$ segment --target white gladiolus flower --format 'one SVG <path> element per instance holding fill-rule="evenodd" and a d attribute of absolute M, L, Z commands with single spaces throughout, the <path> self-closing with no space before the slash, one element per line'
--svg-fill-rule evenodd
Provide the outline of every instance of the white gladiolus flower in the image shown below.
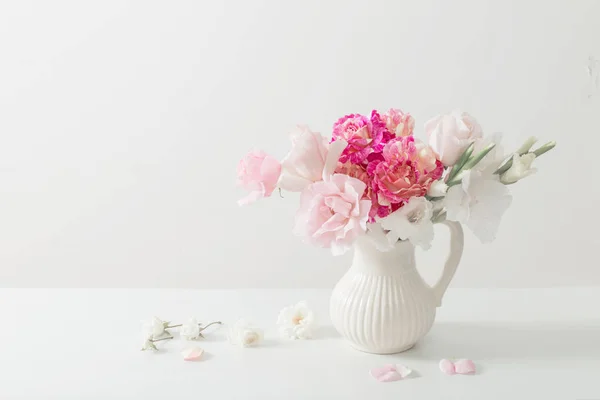
<path fill-rule="evenodd" d="M 404 240 L 408 240 L 414 245 L 420 246 L 424 249 L 429 249 L 434 236 L 433 224 L 431 220 L 433 212 L 433 204 L 423 197 L 412 197 L 406 204 L 391 214 L 380 221 L 381 225 L 384 229 L 389 231 L 388 237 L 393 244 L 399 239 Z"/>
<path fill-rule="evenodd" d="M 181 337 L 187 340 L 195 340 L 201 338 L 201 332 L 200 325 L 196 318 L 189 318 L 188 322 L 181 325 L 180 332 Z"/>
<path fill-rule="evenodd" d="M 494 240 L 502 216 L 511 204 L 512 198 L 507 187 L 498 180 L 496 175 L 488 175 L 481 171 L 470 170 L 464 172 L 461 184 L 453 186 L 449 189 L 444 201 L 446 206 L 448 220 L 456 221 L 466 224 L 477 237 L 484 243 L 488 243 Z"/>
<path fill-rule="evenodd" d="M 240 319 L 230 328 L 229 333 L 229 339 L 232 344 L 239 345 L 243 347 L 257 346 L 261 342 L 263 338 L 263 334 L 262 330 L 254 326 L 254 325 L 243 319 Z"/>
<path fill-rule="evenodd" d="M 383 228 L 380 223 L 372 223 L 368 225 L 368 229 L 365 237 L 373 243 L 377 250 L 383 252 L 387 252 L 393 249 L 395 242 L 388 234 Z"/>
<path fill-rule="evenodd" d="M 283 308 L 279 315 L 277 325 L 278 323 L 280 333 L 283 337 L 291 339 L 308 339 L 312 338 L 314 329 L 316 328 L 316 321 L 313 313 L 307 306 L 306 302 L 302 301 L 294 305 Z"/>
<path fill-rule="evenodd" d="M 531 166 L 536 157 L 536 155 L 532 153 L 528 153 L 523 155 L 513 154 L 512 160 L 512 164 L 510 168 L 500 176 L 500 181 L 505 184 L 512 184 L 536 172 L 536 168 L 531 168 Z"/>

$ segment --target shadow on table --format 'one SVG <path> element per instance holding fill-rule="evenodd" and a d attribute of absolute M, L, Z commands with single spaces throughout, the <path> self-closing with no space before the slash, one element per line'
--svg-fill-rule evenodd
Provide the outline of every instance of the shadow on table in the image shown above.
<path fill-rule="evenodd" d="M 582 358 L 600 358 L 600 320 L 592 324 L 582 325 L 552 324 L 548 323 L 496 324 L 448 322 L 439 322 L 435 323 L 430 333 L 412 349 L 402 354 L 405 358 L 432 359 L 438 360 L 444 357 L 466 357 L 474 359 L 507 359 Z"/>

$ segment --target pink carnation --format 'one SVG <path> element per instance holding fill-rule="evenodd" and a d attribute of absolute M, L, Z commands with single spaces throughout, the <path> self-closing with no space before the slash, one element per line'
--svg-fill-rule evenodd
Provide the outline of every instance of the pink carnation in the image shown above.
<path fill-rule="evenodd" d="M 297 213 L 295 230 L 296 234 L 305 237 L 308 241 L 321 247 L 331 248 L 334 254 L 341 254 L 350 248 L 353 242 L 358 236 L 366 231 L 366 225 L 371 205 L 370 201 L 362 198 L 366 185 L 361 181 L 344 174 L 334 174 L 329 181 L 321 181 L 313 183 L 302 192 L 300 208 Z"/>
<path fill-rule="evenodd" d="M 441 162 L 435 158 L 433 152 L 420 142 L 415 143 L 415 139 L 411 136 L 395 138 L 386 144 L 380 157 L 373 157 L 368 166 L 367 171 L 372 177 L 372 189 L 379 207 L 377 213 L 380 217 L 400 207 L 413 196 L 424 196 L 433 182 L 441 177 L 443 170 Z"/>
<path fill-rule="evenodd" d="M 276 159 L 262 151 L 259 150 L 250 152 L 240 161 L 237 168 L 238 184 L 250 192 L 246 197 L 238 201 L 238 205 L 245 205 L 253 202 L 261 198 L 270 196 L 276 187 L 281 173 L 281 164 Z"/>
<path fill-rule="evenodd" d="M 387 130 L 397 136 L 403 137 L 406 136 L 412 136 L 415 122 L 413 117 L 410 114 L 402 112 L 401 110 L 392 108 L 382 117 L 385 122 Z"/>
<path fill-rule="evenodd" d="M 348 145 L 344 151 L 340 160 L 342 162 L 349 161 L 356 164 L 362 163 L 371 152 L 381 152 L 385 144 L 395 136 L 387 130 L 385 122 L 374 109 L 370 118 L 359 114 L 353 114 L 347 115 L 341 118 L 334 124 L 333 131 L 333 141 L 339 139 L 343 139 L 347 141 Z"/>

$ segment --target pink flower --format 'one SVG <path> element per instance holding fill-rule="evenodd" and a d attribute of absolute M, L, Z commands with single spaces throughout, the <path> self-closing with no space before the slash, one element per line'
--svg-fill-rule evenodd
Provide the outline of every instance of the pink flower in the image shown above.
<path fill-rule="evenodd" d="M 394 138 L 383 148 L 382 157 L 374 159 L 369 163 L 367 170 L 372 177 L 372 184 L 373 192 L 377 194 L 377 201 L 382 208 L 378 211 L 378 217 L 393 211 L 392 205 L 396 205 L 396 209 L 413 196 L 424 196 L 433 182 L 441 177 L 443 170 L 443 166 L 428 149 L 424 147 L 411 136 Z M 386 211 L 385 206 L 391 206 Z"/>
<path fill-rule="evenodd" d="M 459 158 L 469 145 L 477 139 L 482 137 L 482 131 L 480 126 L 474 118 L 466 113 L 454 110 L 451 114 L 438 116 L 428 121 L 425 125 L 425 130 L 431 147 L 445 166 L 451 166 L 455 164 Z"/>
<path fill-rule="evenodd" d="M 412 136 L 415 122 L 413 117 L 409 113 L 404 113 L 400 110 L 391 108 L 387 113 L 383 115 L 383 119 L 385 122 L 387 130 L 397 136 Z"/>
<path fill-rule="evenodd" d="M 342 155 L 340 161 L 343 162 L 349 161 L 357 164 L 363 162 L 372 151 L 381 151 L 384 143 L 393 137 L 385 128 L 385 124 L 376 111 L 373 111 L 371 119 L 359 114 L 353 114 L 347 115 L 341 118 L 334 124 L 333 131 L 333 141 L 341 139 L 345 140 L 348 144 Z"/>
<path fill-rule="evenodd" d="M 343 174 L 333 174 L 330 180 L 313 183 L 302 192 L 300 208 L 296 215 L 295 233 L 300 236 L 305 237 L 308 241 L 321 247 L 331 248 L 334 255 L 342 254 L 350 248 L 352 243 L 358 236 L 366 231 L 366 225 L 371 205 L 369 200 L 361 199 L 366 187 L 365 183 L 359 180 Z"/>
<path fill-rule="evenodd" d="M 261 198 L 270 196 L 276 187 L 281 171 L 281 164 L 276 159 L 262 151 L 259 150 L 248 153 L 238 164 L 237 170 L 238 180 L 238 185 L 251 192 L 247 196 L 238 201 L 239 206 L 249 204 Z"/>
<path fill-rule="evenodd" d="M 342 152 L 346 147 L 347 143 L 341 139 L 328 145 L 326 138 L 319 133 L 310 131 L 308 127 L 300 124 L 291 136 L 292 149 L 282 162 L 282 170 L 279 185 L 282 189 L 290 191 L 299 192 L 315 181 L 319 181 L 332 174 L 337 164 Z"/>

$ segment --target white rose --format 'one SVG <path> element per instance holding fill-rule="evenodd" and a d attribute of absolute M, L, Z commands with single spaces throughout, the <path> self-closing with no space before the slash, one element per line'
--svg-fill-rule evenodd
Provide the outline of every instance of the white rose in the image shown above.
<path fill-rule="evenodd" d="M 283 337 L 291 339 L 308 339 L 312 338 L 314 329 L 316 325 L 314 313 L 309 309 L 307 303 L 303 301 L 291 306 L 286 307 L 279 313 L 278 322 L 280 333 Z"/>
<path fill-rule="evenodd" d="M 454 111 L 450 114 L 437 116 L 425 123 L 425 131 L 428 138 L 429 144 L 434 151 L 445 166 L 453 166 L 469 145 L 477 139 L 482 137 L 482 131 L 480 126 L 474 118 L 465 112 Z"/>
<path fill-rule="evenodd" d="M 151 321 L 144 324 L 143 329 L 144 336 L 147 337 L 149 336 L 152 339 L 156 339 L 162 337 L 166 333 L 166 327 L 168 326 L 168 322 L 163 321 L 155 316 Z"/>
<path fill-rule="evenodd" d="M 187 323 L 182 324 L 180 331 L 180 336 L 187 340 L 195 340 L 201 337 L 201 331 L 199 322 L 194 318 L 190 318 Z"/>
<path fill-rule="evenodd" d="M 236 322 L 230 329 L 229 334 L 229 339 L 232 344 L 239 345 L 243 347 L 257 346 L 262 341 L 263 337 L 263 332 L 252 324 L 242 319 Z"/>

